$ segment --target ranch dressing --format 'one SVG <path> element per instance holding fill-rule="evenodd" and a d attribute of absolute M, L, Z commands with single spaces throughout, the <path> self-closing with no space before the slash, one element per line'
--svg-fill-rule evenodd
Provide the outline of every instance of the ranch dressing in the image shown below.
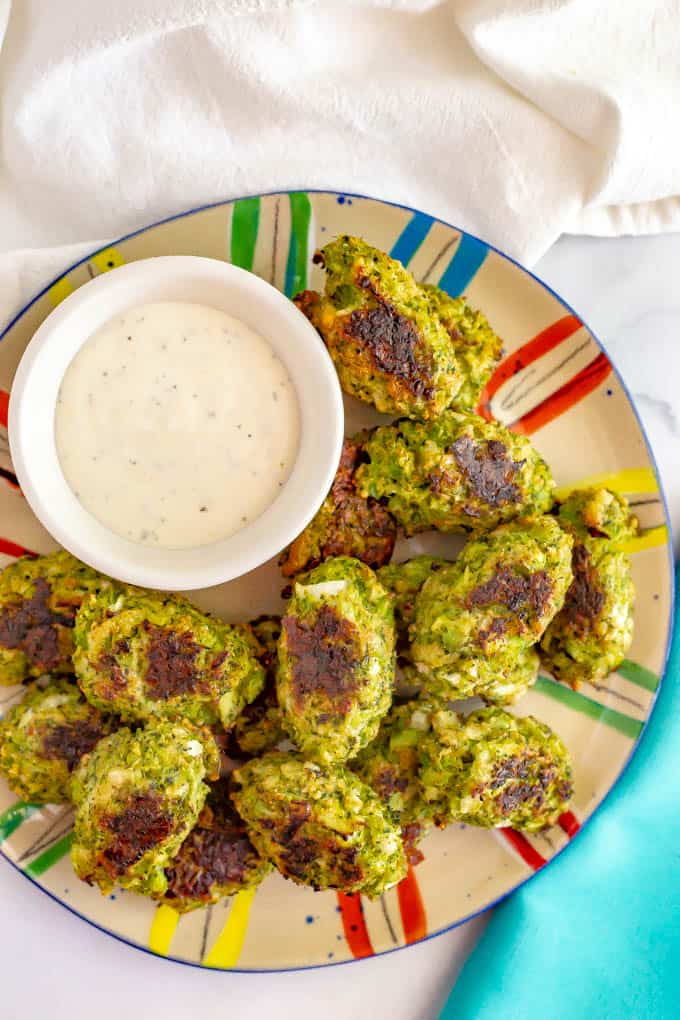
<path fill-rule="evenodd" d="M 166 302 L 137 306 L 106 324 L 83 345 L 68 367 L 60 388 L 55 415 L 56 446 L 63 473 L 80 502 L 105 526 L 131 541 L 166 549 L 200 546 L 228 537 L 258 517 L 275 499 L 293 467 L 299 439 L 299 411 L 295 392 L 285 368 L 266 341 L 239 320 L 219 310 L 197 304 Z"/>

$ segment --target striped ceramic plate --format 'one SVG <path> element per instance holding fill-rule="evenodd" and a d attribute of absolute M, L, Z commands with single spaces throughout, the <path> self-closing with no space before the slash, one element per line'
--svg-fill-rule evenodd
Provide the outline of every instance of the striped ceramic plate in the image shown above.
<path fill-rule="evenodd" d="M 488 402 L 479 410 L 532 437 L 564 488 L 597 479 L 629 495 L 644 529 L 630 545 L 637 593 L 635 640 L 628 660 L 604 683 L 575 693 L 545 675 L 517 708 L 545 720 L 564 738 L 575 759 L 576 798 L 572 809 L 551 832 L 528 838 L 507 830 L 488 832 L 460 826 L 433 835 L 424 843 L 425 860 L 396 888 L 377 901 L 302 889 L 274 875 L 255 892 L 242 893 L 227 903 L 179 918 L 173 910 L 118 891 L 107 897 L 76 881 L 68 860 L 71 817 L 66 809 L 17 803 L 4 785 L 0 785 L 0 838 L 4 855 L 24 874 L 84 918 L 136 946 L 188 963 L 209 967 L 257 970 L 332 964 L 395 949 L 457 924 L 506 895 L 559 852 L 610 790 L 635 747 L 652 707 L 665 660 L 672 598 L 670 548 L 663 503 L 653 459 L 628 396 L 601 347 L 578 317 L 551 291 L 521 267 L 472 236 L 422 214 L 374 200 L 335 193 L 283 193 L 245 199 L 196 210 L 137 232 L 70 268 L 20 313 L 1 338 L 0 360 L 0 564 L 28 550 L 49 551 L 54 545 L 28 510 L 13 477 L 6 436 L 8 394 L 17 362 L 36 327 L 59 301 L 90 278 L 128 261 L 163 254 L 194 254 L 229 260 L 266 278 L 289 295 L 322 282 L 310 259 L 315 248 L 339 233 L 358 234 L 405 262 L 419 279 L 439 284 L 454 295 L 462 293 L 485 311 L 505 342 L 506 355 L 489 388 Z M 201 605 L 235 619 L 278 610 L 281 579 L 273 562 L 242 579 L 194 596 Z M 408 543 L 412 551 L 456 549 L 446 537 L 422 536 Z M 369 409 L 348 401 L 348 431 L 376 420 Z M 1 691 L 4 710 L 20 695 L 16 689 Z"/>

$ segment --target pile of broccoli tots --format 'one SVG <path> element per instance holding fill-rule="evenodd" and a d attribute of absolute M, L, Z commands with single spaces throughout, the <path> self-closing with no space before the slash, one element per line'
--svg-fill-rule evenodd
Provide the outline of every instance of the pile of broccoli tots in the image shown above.
<path fill-rule="evenodd" d="M 540 665 L 570 686 L 601 680 L 621 663 L 632 638 L 633 590 L 629 561 L 620 546 L 638 529 L 624 498 L 603 488 L 575 491 L 557 505 L 550 470 L 528 440 L 474 414 L 481 392 L 501 357 L 501 343 L 482 314 L 434 287 L 419 285 L 402 265 L 358 239 L 340 236 L 314 257 L 327 270 L 324 294 L 306 291 L 295 299 L 327 344 L 344 390 L 397 420 L 347 439 L 334 483 L 318 514 L 281 557 L 289 597 L 282 615 L 233 626 L 205 614 L 181 596 L 139 589 L 99 575 L 66 552 L 17 560 L 0 575 L 0 685 L 24 684 L 25 694 L 0 722 L 0 770 L 17 796 L 34 803 L 72 803 L 75 810 L 72 862 L 78 877 L 108 893 L 114 884 L 188 912 L 260 883 L 273 870 L 302 885 L 380 896 L 422 858 L 421 841 L 432 827 L 454 823 L 537 832 L 555 823 L 572 797 L 571 764 L 563 742 L 545 723 L 506 711 L 533 685 Z M 392 563 L 395 539 L 429 530 L 464 534 L 470 538 L 455 561 L 425 556 Z"/>

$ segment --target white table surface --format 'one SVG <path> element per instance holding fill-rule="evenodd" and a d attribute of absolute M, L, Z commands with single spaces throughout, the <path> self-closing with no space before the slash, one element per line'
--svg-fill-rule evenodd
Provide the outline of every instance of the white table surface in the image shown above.
<path fill-rule="evenodd" d="M 196 970 L 152 958 L 101 934 L 47 898 L 0 859 L 0 1020 L 199 1020 L 288 1020 L 361 1020 L 429 1020 L 436 1017 L 457 972 L 483 927 L 483 919 L 414 947 L 372 960 L 322 970 L 276 975 L 236 975 Z M 577 311 L 605 344 L 634 396 L 662 472 L 674 522 L 677 553 L 680 536 L 680 289 L 676 278 L 680 260 L 680 235 L 645 238 L 600 239 L 563 238 L 535 268 Z"/>

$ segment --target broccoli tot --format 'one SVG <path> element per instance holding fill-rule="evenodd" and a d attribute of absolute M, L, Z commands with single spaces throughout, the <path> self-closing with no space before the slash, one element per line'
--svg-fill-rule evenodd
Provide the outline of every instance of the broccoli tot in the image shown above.
<path fill-rule="evenodd" d="M 354 489 L 354 476 L 361 454 L 361 444 L 365 436 L 361 435 L 344 441 L 340 463 L 330 493 L 311 522 L 286 550 L 280 560 L 283 575 L 290 578 L 303 571 L 311 569 L 330 556 L 344 555 L 356 558 L 375 569 L 390 560 L 396 540 L 396 523 L 388 512 L 375 500 L 359 496 Z"/>
<path fill-rule="evenodd" d="M 450 561 L 425 555 L 420 555 L 400 563 L 391 563 L 377 570 L 378 581 L 393 595 L 397 641 L 397 653 L 394 688 L 394 696 L 410 700 L 421 690 L 422 683 L 413 665 L 410 650 L 409 626 L 412 621 L 416 595 L 430 575 L 448 564 Z"/>
<path fill-rule="evenodd" d="M 0 575 L 0 685 L 13 685 L 44 674 L 72 674 L 73 629 L 76 612 L 89 593 L 112 587 L 113 582 L 62 550 L 46 556 L 21 558 L 4 569 Z"/>
<path fill-rule="evenodd" d="M 463 297 L 453 298 L 436 286 L 425 284 L 422 288 L 429 300 L 433 314 L 437 315 L 449 334 L 463 374 L 463 382 L 453 402 L 453 407 L 457 410 L 473 412 L 477 406 L 482 392 L 500 359 L 502 351 L 502 341 L 493 331 L 483 314 L 467 305 Z"/>
<path fill-rule="evenodd" d="M 90 755 L 85 755 L 72 777 L 72 796 L 76 809 L 71 857 L 77 876 L 89 884 L 97 884 L 105 894 L 118 882 L 125 889 L 144 894 L 163 895 L 169 885 L 165 870 L 196 823 L 208 792 L 205 778 L 216 778 L 220 767 L 217 749 L 208 731 L 197 729 L 190 724 L 158 720 L 134 732 L 125 727 L 100 741 Z"/>
<path fill-rule="evenodd" d="M 447 560 L 427 555 L 418 555 L 406 561 L 388 564 L 377 571 L 378 580 L 394 597 L 394 608 L 398 637 L 407 637 L 409 626 L 413 619 L 416 596 L 428 578 L 451 562 Z"/>
<path fill-rule="evenodd" d="M 560 738 L 546 725 L 531 717 L 518 718 L 499 708 L 486 708 L 463 718 L 450 711 L 434 714 L 432 732 L 425 735 L 420 746 L 421 766 L 419 776 L 425 800 L 433 813 L 436 824 L 442 827 L 455 821 L 488 828 L 506 826 L 529 832 L 537 832 L 555 823 L 568 806 L 572 793 L 571 766 L 568 753 Z"/>
<path fill-rule="evenodd" d="M 114 717 L 104 715 L 85 700 L 74 681 L 65 677 L 46 677 L 30 684 L 22 701 L 11 708 L 0 722 L 0 773 L 6 777 L 13 792 L 23 799 L 35 803 L 67 803 L 71 798 L 71 774 L 83 756 L 93 750 L 99 740 L 116 729 L 118 722 Z"/>
<path fill-rule="evenodd" d="M 432 706 L 424 702 L 412 701 L 393 708 L 383 722 L 376 738 L 351 764 L 352 770 L 375 791 L 400 827 L 409 863 L 416 864 L 423 858 L 416 846 L 431 827 L 431 810 L 424 798 L 419 779 L 419 745 L 431 726 Z"/>
<path fill-rule="evenodd" d="M 537 680 L 539 666 L 539 656 L 534 647 L 495 651 L 488 654 L 469 654 L 453 660 L 448 667 L 440 668 L 425 667 L 421 661 L 409 669 L 408 676 L 412 683 L 419 685 L 419 691 L 428 697 L 443 702 L 456 701 L 476 696 L 491 704 L 509 705 L 519 700 Z"/>
<path fill-rule="evenodd" d="M 448 410 L 433 421 L 425 423 L 403 419 L 374 430 L 364 444 L 364 460 L 356 472 L 355 485 L 360 495 L 384 501 L 388 510 L 409 535 L 425 530 L 479 534 L 518 517 L 538 516 L 550 509 L 554 484 L 548 467 L 528 441 L 494 422 L 488 422 L 480 417 Z"/>
<path fill-rule="evenodd" d="M 244 706 L 255 698 L 264 685 L 264 671 L 256 657 L 260 649 L 249 628 L 228 625 L 205 615 L 179 596 L 128 587 L 118 591 L 105 591 L 87 600 L 78 613 L 75 631 L 76 646 L 73 661 L 79 684 L 90 702 L 101 709 L 119 713 L 124 720 L 145 720 L 155 718 L 186 719 L 198 725 L 212 725 L 218 722 L 229 728 Z"/>
<path fill-rule="evenodd" d="M 514 701 L 535 679 L 538 660 L 532 648 L 562 605 L 571 579 L 571 556 L 572 540 L 552 517 L 543 517 L 531 522 L 514 522 L 467 544 L 456 562 L 431 575 L 416 598 L 414 619 L 411 628 L 411 655 L 429 696 L 454 699 L 477 694 L 492 702 Z"/>
<path fill-rule="evenodd" d="M 168 886 L 162 900 L 179 912 L 183 913 L 218 902 L 244 889 L 253 888 L 271 871 L 271 865 L 262 859 L 251 843 L 245 825 L 235 811 L 228 795 L 226 783 L 222 781 L 212 787 L 197 822 L 166 869 Z"/>
<path fill-rule="evenodd" d="M 330 559 L 309 573 L 298 578 L 282 624 L 277 681 L 278 697 L 289 736 L 306 757 L 323 764 L 342 762 L 356 755 L 376 735 L 381 719 L 390 708 L 395 656 L 395 632 L 392 599 L 369 568 L 355 559 L 339 557 Z"/>
<path fill-rule="evenodd" d="M 232 798 L 247 827 L 251 840 L 262 856 L 270 860 L 286 878 L 317 889 L 334 889 L 376 897 L 400 881 L 406 875 L 407 863 L 400 833 L 376 794 L 355 775 L 341 765 L 328 771 L 293 754 L 274 752 L 249 762 L 234 772 Z"/>
<path fill-rule="evenodd" d="M 628 556 L 617 548 L 617 544 L 633 536 L 637 530 L 637 520 L 631 516 L 626 499 L 605 489 L 590 489 L 573 492 L 559 508 L 558 518 L 563 527 L 575 536 L 572 558 L 573 580 L 566 596 L 564 607 L 549 626 L 541 642 L 541 658 L 556 678 L 576 688 L 583 682 L 596 682 L 604 678 L 621 664 L 632 641 L 633 625 L 634 590 Z"/>
<path fill-rule="evenodd" d="M 630 512 L 626 497 L 605 488 L 587 488 L 574 490 L 558 506 L 558 518 L 564 529 L 572 533 L 576 538 L 585 539 L 589 538 L 605 540 L 615 543 L 624 542 L 637 534 L 638 528 L 638 521 Z"/>
<path fill-rule="evenodd" d="M 281 633 L 281 621 L 279 616 L 262 616 L 251 622 L 251 628 L 262 649 L 259 659 L 265 671 L 266 677 L 264 688 L 254 701 L 246 706 L 236 720 L 233 730 L 233 736 L 240 751 L 249 756 L 258 755 L 273 749 L 287 737 L 276 693 L 276 673 L 278 641 Z"/>
<path fill-rule="evenodd" d="M 315 261 L 326 268 L 325 295 L 306 290 L 295 298 L 296 303 L 320 333 L 335 364 L 342 387 L 348 393 L 375 406 L 381 412 L 431 418 L 450 405 L 461 387 L 463 375 L 449 332 L 432 312 L 430 300 L 407 270 L 397 261 L 358 238 L 341 235 L 315 255 Z"/>

